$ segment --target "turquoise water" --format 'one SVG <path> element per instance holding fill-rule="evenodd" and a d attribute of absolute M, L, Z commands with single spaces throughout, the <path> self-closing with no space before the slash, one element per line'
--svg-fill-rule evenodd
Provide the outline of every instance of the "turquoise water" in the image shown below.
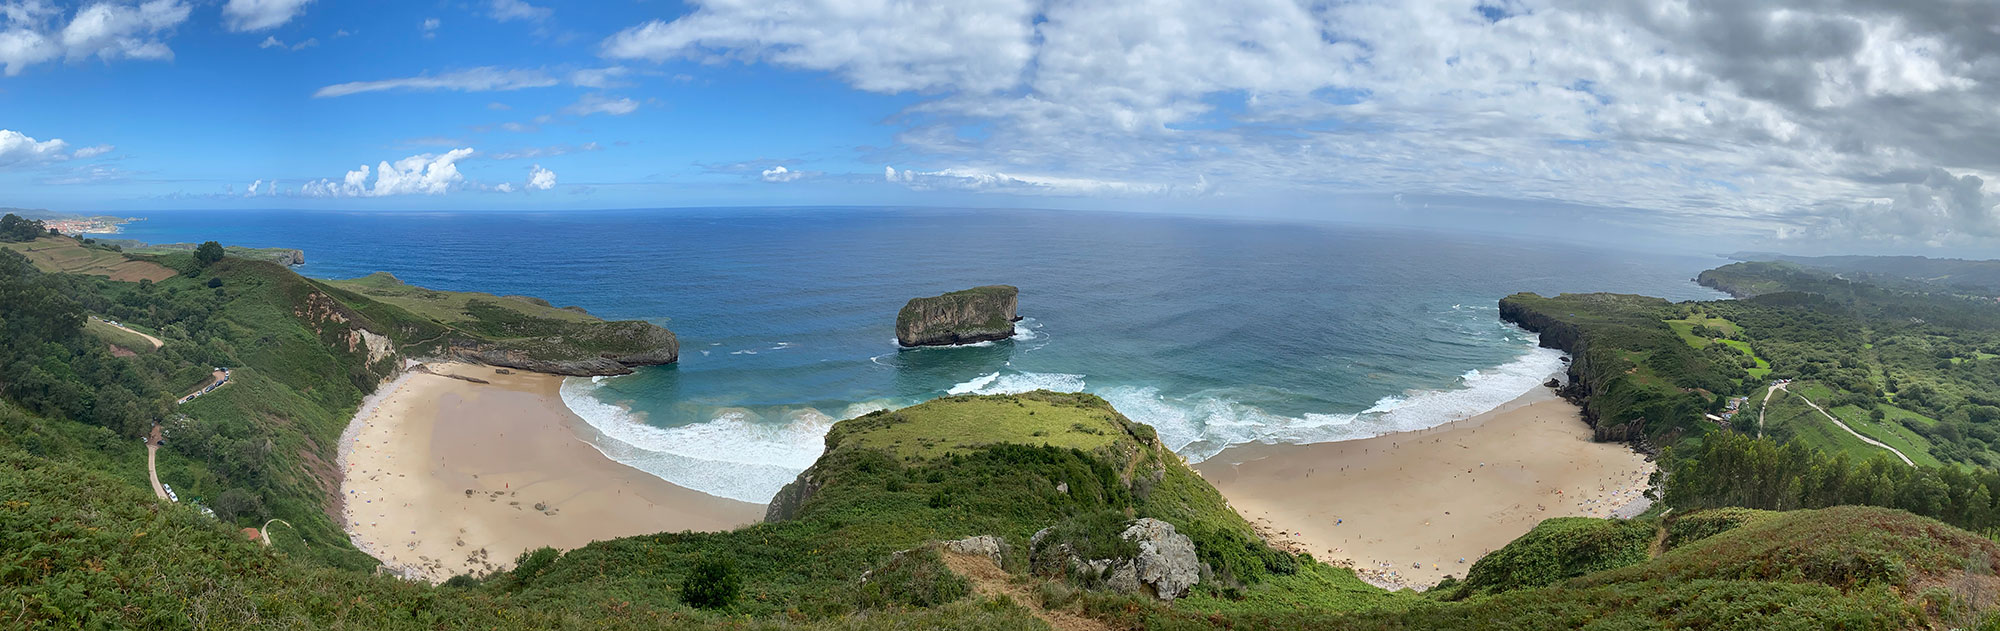
<path fill-rule="evenodd" d="M 215 239 L 234 245 L 298 247 L 307 252 L 306 275 L 341 279 L 380 270 L 428 287 L 538 296 L 609 318 L 650 320 L 671 327 L 683 342 L 681 363 L 608 379 L 571 379 L 562 390 L 568 405 L 600 431 L 593 441 L 607 455 L 684 486 L 760 503 L 818 457 L 824 432 L 835 420 L 955 393 L 1015 392 L 1043 388 L 1097 393 L 1133 419 L 1152 424 L 1183 456 L 1200 461 L 1235 443 L 1346 440 L 1435 425 L 1480 413 L 1511 400 L 1561 369 L 1559 354 L 1535 347 L 1531 336 L 1498 320 L 1495 301 L 1512 292 L 1615 291 L 1687 299 L 1720 297 L 1688 281 L 1717 258 L 1625 253 L 1513 238 L 1336 225 L 1305 225 L 1114 213 L 839 208 L 419 213 L 270 211 L 156 212 L 122 236 L 156 243 Z M 995 282 L 1019 286 L 1022 331 L 1015 339 L 970 347 L 898 350 L 892 330 L 896 311 L 910 298 Z"/>

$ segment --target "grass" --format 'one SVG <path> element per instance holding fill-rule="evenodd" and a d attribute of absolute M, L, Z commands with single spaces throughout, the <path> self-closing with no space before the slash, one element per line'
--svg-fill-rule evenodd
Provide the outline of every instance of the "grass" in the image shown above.
<path fill-rule="evenodd" d="M 1028 396 L 1001 398 L 962 396 L 937 400 L 904 410 L 877 412 L 842 424 L 836 436 L 829 436 L 829 442 L 844 447 L 882 449 L 908 461 L 918 461 L 989 445 L 1003 443 L 1038 445 L 1091 451 L 1111 445 L 1127 435 L 1124 423 L 1114 410 L 1084 405 L 1058 397 Z"/>
<path fill-rule="evenodd" d="M 1734 336 L 1741 332 L 1741 327 L 1727 319 L 1699 312 L 1689 318 L 1666 320 L 1667 324 L 1674 333 L 1692 348 L 1701 349 L 1715 343 L 1721 343 L 1753 359 L 1756 366 L 1745 370 L 1751 380 L 1760 382 L 1766 379 L 1771 372 L 1771 365 L 1769 361 L 1757 355 L 1752 349 L 1749 343 L 1739 340 L 1722 338 L 1714 339 L 1704 337 L 1695 333 L 1696 328 L 1705 326 L 1721 331 L 1726 335 Z"/>
<path fill-rule="evenodd" d="M 1792 384 L 1789 389 L 1794 396 L 1805 396 L 1836 416 L 1854 431 L 1895 448 L 1918 465 L 1940 465 L 1940 461 L 1931 454 L 1931 442 L 1899 423 L 1887 418 L 1880 422 L 1874 421 L 1866 411 L 1857 406 L 1829 407 L 1834 396 L 1831 388 L 1819 383 L 1803 382 Z M 1862 442 L 1835 426 L 1822 415 L 1806 406 L 1800 404 L 1808 413 L 1805 422 L 1816 421 L 1826 426 L 1828 433 L 1849 444 L 1840 449 L 1860 456 L 1872 455 L 1883 450 Z"/>
<path fill-rule="evenodd" d="M 0 243 L 0 247 L 14 250 L 28 257 L 38 269 L 49 272 L 102 276 L 118 281 L 136 282 L 143 279 L 159 282 L 175 276 L 174 270 L 152 262 L 131 259 L 118 252 L 85 246 L 79 241 L 66 237 L 44 237 L 31 242 Z"/>
<path fill-rule="evenodd" d="M 372 299 L 400 307 L 410 312 L 444 323 L 470 323 L 479 320 L 472 305 L 476 301 L 498 306 L 526 317 L 570 323 L 600 321 L 595 317 L 577 310 L 556 308 L 537 298 L 521 296 L 499 296 L 485 293 L 432 290 L 404 283 L 389 273 L 379 272 L 361 278 L 324 281 L 328 285 L 354 292 Z"/>
<path fill-rule="evenodd" d="M 127 331 L 95 318 L 87 318 L 84 325 L 86 332 L 110 344 L 135 353 L 150 353 L 156 350 L 152 342 L 134 333 Z"/>

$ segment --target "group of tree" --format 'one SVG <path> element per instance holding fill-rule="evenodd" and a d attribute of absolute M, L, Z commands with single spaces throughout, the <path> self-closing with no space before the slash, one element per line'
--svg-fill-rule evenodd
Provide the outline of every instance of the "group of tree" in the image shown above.
<path fill-rule="evenodd" d="M 1663 503 L 1678 512 L 1730 506 L 1772 510 L 1814 509 L 1840 505 L 1864 505 L 1902 509 L 1976 532 L 2000 533 L 2000 473 L 1990 469 L 1967 470 L 1956 467 L 1908 466 L 1885 455 L 1857 460 L 1845 453 L 1829 455 L 1794 441 L 1784 442 L 1723 431 L 1707 436 L 1698 447 L 1668 458 L 1676 463 L 1665 481 Z"/>
<path fill-rule="evenodd" d="M 52 234 L 42 221 L 26 219 L 14 214 L 10 213 L 0 217 L 0 242 L 19 242 L 32 241 L 43 236 Z"/>

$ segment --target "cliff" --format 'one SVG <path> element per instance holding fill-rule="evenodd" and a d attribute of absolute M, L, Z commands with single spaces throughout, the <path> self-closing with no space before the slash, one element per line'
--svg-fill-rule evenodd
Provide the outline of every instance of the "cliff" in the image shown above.
<path fill-rule="evenodd" d="M 1540 345 L 1566 352 L 1571 358 L 1561 395 L 1580 406 L 1598 441 L 1630 442 L 1643 451 L 1653 452 L 1658 445 L 1672 445 L 1690 432 L 1700 432 L 1699 421 L 1707 403 L 1701 391 L 1719 389 L 1676 367 L 1691 362 L 1703 362 L 1698 373 L 1707 373 L 1706 360 L 1691 352 L 1662 321 L 1660 311 L 1671 304 L 1659 298 L 1614 294 L 1565 294 L 1551 298 L 1523 292 L 1499 301 L 1501 318 L 1539 335 Z"/>
<path fill-rule="evenodd" d="M 571 324 L 568 331 L 544 337 L 489 342 L 467 341 L 452 347 L 448 353 L 456 357 L 490 365 L 568 376 L 609 376 L 632 373 L 632 367 L 675 363 L 678 357 L 677 337 L 665 328 L 642 321 L 615 321 L 586 324 Z"/>
<path fill-rule="evenodd" d="M 967 344 L 1004 339 L 1014 336 L 1018 290 L 1014 286 L 994 285 L 953 292 L 934 297 L 912 299 L 899 312 L 897 320 L 898 343 L 905 347 Z"/>

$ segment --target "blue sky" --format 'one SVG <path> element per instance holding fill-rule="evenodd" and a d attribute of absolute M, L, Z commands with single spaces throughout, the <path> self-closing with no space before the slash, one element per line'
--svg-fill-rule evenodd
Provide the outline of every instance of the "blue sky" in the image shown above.
<path fill-rule="evenodd" d="M 1694 4 L 1666 13 L 1650 0 L 1360 0 L 1353 2 L 1146 0 L 818 0 L 337 2 L 313 0 L 0 0 L 0 205 L 79 211 L 189 208 L 566 209 L 732 205 L 1030 206 L 1341 219 L 1407 224 L 1594 230 L 1599 234 L 1796 249 L 1977 250 L 2000 241 L 2000 113 L 2000 31 L 2000 8 L 1988 3 L 1773 0 Z"/>

